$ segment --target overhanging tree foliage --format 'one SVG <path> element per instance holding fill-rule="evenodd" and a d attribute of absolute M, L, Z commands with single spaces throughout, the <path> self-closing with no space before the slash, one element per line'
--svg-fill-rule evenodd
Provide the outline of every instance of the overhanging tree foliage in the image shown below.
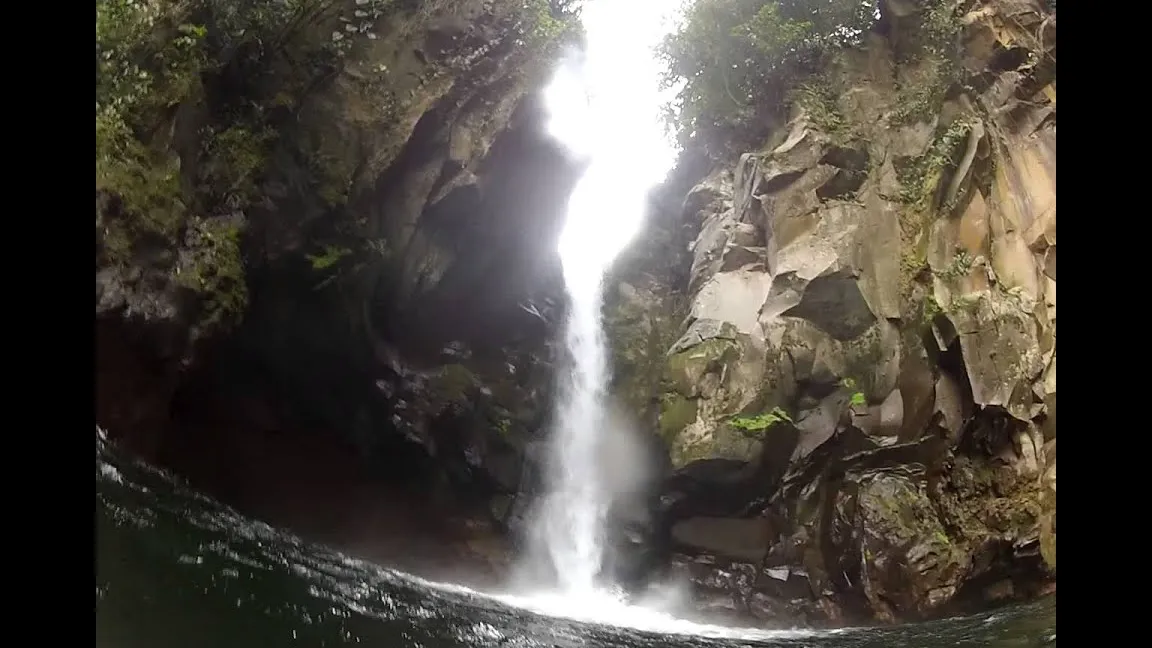
<path fill-rule="evenodd" d="M 667 37 L 661 47 L 668 85 L 683 84 L 677 98 L 675 126 L 683 144 L 693 139 L 726 141 L 785 102 L 789 91 L 809 75 L 822 68 L 826 54 L 835 49 L 858 44 L 861 35 L 879 19 L 877 0 L 696 0 L 687 6 L 679 29 Z"/>

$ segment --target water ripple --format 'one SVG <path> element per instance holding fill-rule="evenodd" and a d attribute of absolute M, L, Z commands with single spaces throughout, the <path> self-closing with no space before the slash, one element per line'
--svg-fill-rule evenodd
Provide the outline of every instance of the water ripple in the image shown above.
<path fill-rule="evenodd" d="M 123 458 L 97 436 L 97 645 L 129 648 L 162 645 L 173 648 L 251 648 L 296 645 L 320 648 L 339 646 L 394 646 L 527 648 L 593 646 L 637 648 L 771 646 L 818 648 L 937 648 L 950 647 L 1036 648 L 1055 645 L 1055 602 L 1051 600 L 973 617 L 897 627 L 823 632 L 737 628 L 689 622 L 611 599 L 576 601 L 554 597 L 486 593 L 451 584 L 437 583 L 346 556 L 248 518 L 191 490 L 164 472 Z"/>

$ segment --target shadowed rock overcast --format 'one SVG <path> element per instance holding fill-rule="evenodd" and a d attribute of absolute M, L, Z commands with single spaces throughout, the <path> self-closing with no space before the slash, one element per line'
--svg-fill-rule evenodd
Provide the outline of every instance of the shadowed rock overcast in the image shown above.
<path fill-rule="evenodd" d="M 674 589 L 680 613 L 755 628 L 903 623 L 990 610 L 1055 592 L 1055 0 L 693 0 L 602 9 L 616 39 L 655 43 L 666 106 L 580 101 L 581 90 L 544 97 L 563 61 L 578 61 L 611 94 L 606 71 L 640 70 L 624 55 L 595 61 L 595 30 L 571 0 L 98 0 L 96 21 L 96 421 L 109 441 L 235 510 L 344 553 L 433 579 L 499 590 L 529 549 L 541 496 L 555 492 L 557 432 L 572 419 L 566 399 L 573 349 L 564 337 L 581 306 L 602 327 L 604 372 L 595 427 L 609 449 L 588 464 L 609 493 L 600 577 L 637 600 Z M 626 214 L 641 218 L 629 244 L 625 227 L 567 239 L 564 258 L 609 265 L 581 304 L 568 261 L 560 262 L 565 217 L 605 158 L 606 179 L 637 190 L 586 208 L 617 228 Z M 680 149 L 666 173 L 635 129 L 621 129 L 645 110 L 664 108 L 669 139 Z M 556 119 L 594 119 L 599 129 L 574 143 L 557 135 Z"/>

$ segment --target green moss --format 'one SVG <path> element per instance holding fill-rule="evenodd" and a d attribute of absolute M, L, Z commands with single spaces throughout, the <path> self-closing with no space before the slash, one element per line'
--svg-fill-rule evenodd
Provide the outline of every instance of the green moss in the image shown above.
<path fill-rule="evenodd" d="M 898 287 L 901 297 L 906 301 L 911 294 L 913 285 L 916 280 L 929 266 L 923 244 L 920 239 L 921 231 L 913 225 L 908 225 L 907 229 L 913 229 L 906 236 L 902 236 L 902 240 L 899 273 L 899 283 Z M 902 233 L 905 228 L 902 222 Z"/>
<path fill-rule="evenodd" d="M 268 153 L 281 130 L 272 117 L 290 115 L 301 93 L 315 85 L 317 75 L 326 72 L 332 50 L 327 26 L 339 12 L 368 14 L 391 2 L 343 3 L 326 0 L 294 0 L 282 3 L 252 3 L 163 0 L 96 0 L 96 88 L 95 111 L 98 264 L 133 264 L 137 248 L 181 253 L 155 256 L 152 265 L 166 264 L 179 284 L 197 293 L 203 323 L 224 323 L 241 313 L 247 300 L 239 241 L 242 224 L 234 221 L 259 195 L 259 182 L 268 165 Z"/>
<path fill-rule="evenodd" d="M 248 303 L 239 241 L 242 225 L 228 218 L 207 217 L 230 196 L 250 197 L 254 178 L 263 165 L 263 144 L 269 137 L 235 125 L 217 134 L 207 128 L 198 151 L 185 146 L 183 161 L 176 145 L 178 136 L 177 106 L 196 106 L 206 100 L 201 80 L 213 67 L 209 27 L 188 21 L 204 7 L 199 2 L 98 0 L 96 4 L 96 178 L 98 223 L 102 223 L 104 262 L 131 264 L 136 246 L 146 240 L 148 247 L 184 248 L 183 261 L 171 267 L 179 284 L 197 294 L 201 324 L 225 324 L 236 320 Z M 186 193 L 184 185 L 197 189 Z"/>
<path fill-rule="evenodd" d="M 679 394 L 662 394 L 659 421 L 660 434 L 671 446 L 675 446 L 677 438 L 684 429 L 696 420 L 698 412 L 698 403 L 696 399 L 687 398 Z"/>
<path fill-rule="evenodd" d="M 935 298 L 931 286 L 926 286 L 921 290 L 914 292 L 906 301 L 906 310 L 901 314 L 907 325 L 901 328 L 902 343 L 911 348 L 919 346 L 923 341 L 923 335 L 931 333 L 931 329 L 937 317 L 944 312 Z"/>
<path fill-rule="evenodd" d="M 896 107 L 890 119 L 894 125 L 908 125 L 920 122 L 928 122 L 938 114 L 954 76 L 942 70 L 945 66 L 942 62 L 930 61 L 926 64 L 930 70 L 924 73 L 928 78 L 920 82 L 902 86 L 898 89 L 895 101 Z"/>
<path fill-rule="evenodd" d="M 900 51 L 902 62 L 916 64 L 919 68 L 916 78 L 899 87 L 891 122 L 897 126 L 930 121 L 939 111 L 950 88 L 961 79 L 959 35 L 962 25 L 956 3 L 945 0 L 928 0 L 919 18 L 919 25 L 906 31 L 909 42 L 904 43 Z"/>
<path fill-rule="evenodd" d="M 612 358 L 613 391 L 632 407 L 638 410 L 643 408 L 645 403 L 654 392 L 659 373 L 659 354 L 649 354 L 649 342 L 653 332 L 647 327 L 643 312 L 636 312 L 626 302 L 612 302 L 605 310 L 604 326 Z M 656 375 L 652 377 L 653 369 Z"/>
<path fill-rule="evenodd" d="M 510 436 L 511 424 L 510 418 L 502 417 L 495 422 L 494 428 L 500 436 L 506 439 Z"/>
<path fill-rule="evenodd" d="M 547 0 L 528 0 L 525 5 L 523 25 L 522 27 L 528 46 L 537 49 L 558 41 L 576 22 L 552 15 L 551 3 Z"/>
<path fill-rule="evenodd" d="M 849 401 L 850 406 L 863 406 L 867 404 L 866 398 L 864 393 L 859 391 L 855 391 L 858 383 L 853 377 L 846 377 L 841 380 L 841 385 L 852 392 Z"/>
<path fill-rule="evenodd" d="M 685 143 L 698 136 L 710 141 L 713 135 L 726 136 L 752 129 L 764 114 L 784 106 L 773 98 L 790 96 L 792 90 L 819 73 L 830 53 L 859 44 L 862 33 L 876 20 L 867 5 L 851 0 L 818 1 L 812 0 L 696 0 L 688 4 L 677 30 L 666 38 L 661 48 L 669 84 L 682 83 L 678 98 L 679 109 L 673 123 Z"/>
<path fill-rule="evenodd" d="M 933 295 L 928 294 L 922 302 L 922 321 L 926 324 L 930 324 L 934 321 L 936 317 L 943 313 L 942 308 Z"/>
<path fill-rule="evenodd" d="M 751 461 L 759 451 L 763 435 L 751 435 L 743 431 L 735 430 L 728 426 L 721 425 L 700 435 L 689 438 L 680 435 L 669 442 L 673 465 L 679 467 L 698 460 L 722 458 L 744 461 Z"/>
<path fill-rule="evenodd" d="M 902 162 L 896 166 L 897 178 L 901 185 L 900 200 L 920 212 L 932 212 L 936 207 L 934 200 L 941 179 L 948 168 L 954 166 L 957 162 L 972 126 L 971 121 L 960 119 L 953 122 L 935 138 L 925 154 Z"/>
<path fill-rule="evenodd" d="M 681 467 L 696 461 L 716 458 L 720 455 L 716 451 L 715 445 L 708 440 L 695 442 L 691 444 L 677 446 L 672 449 L 671 456 L 674 466 Z"/>
<path fill-rule="evenodd" d="M 1037 524 L 1043 522 L 1040 487 L 1036 479 L 1021 479 L 1011 467 L 1005 466 L 988 457 L 964 455 L 958 455 L 952 469 L 936 487 L 934 498 L 949 536 L 956 541 L 979 543 L 991 538 L 1024 538 L 1035 532 Z"/>
<path fill-rule="evenodd" d="M 314 255 L 310 254 L 306 255 L 312 266 L 313 270 L 320 271 L 330 269 L 346 257 L 353 253 L 348 247 L 331 244 L 326 244 L 321 253 Z"/>
<path fill-rule="evenodd" d="M 949 170 L 955 167 L 972 126 L 968 120 L 961 119 L 952 123 L 937 136 L 923 155 L 899 161 L 894 165 L 901 188 L 899 199 L 903 204 L 899 212 L 899 221 L 901 236 L 901 255 L 900 259 L 899 288 L 903 301 L 911 300 L 914 282 L 929 268 L 927 260 L 928 232 L 938 210 L 937 198 L 941 181 Z"/>
<path fill-rule="evenodd" d="M 965 250 L 957 250 L 954 255 L 948 267 L 938 272 L 937 275 L 943 279 L 954 280 L 967 276 L 970 272 L 976 260 L 974 257 Z"/>
<path fill-rule="evenodd" d="M 201 178 L 212 195 L 220 196 L 234 196 L 248 201 L 256 196 L 257 178 L 267 164 L 266 149 L 275 136 L 267 130 L 252 131 L 242 126 L 231 126 L 218 133 L 209 128 L 205 135 Z"/>
<path fill-rule="evenodd" d="M 207 29 L 202 25 L 184 22 L 194 9 L 194 4 L 167 1 L 139 2 L 131 0 L 96 0 L 96 98 L 98 114 L 102 109 L 115 112 L 134 129 L 148 127 L 158 116 L 156 112 L 185 101 L 201 91 L 199 76 L 207 61 L 204 46 Z"/>
<path fill-rule="evenodd" d="M 793 419 L 781 408 L 777 407 L 770 412 L 762 413 L 751 416 L 738 416 L 729 420 L 728 424 L 734 428 L 746 432 L 758 433 L 765 431 L 777 423 L 786 422 L 791 423 Z"/>
<path fill-rule="evenodd" d="M 191 263 L 186 265 L 178 276 L 179 283 L 199 294 L 203 321 L 213 324 L 226 324 L 236 320 L 245 309 L 248 297 L 240 245 L 241 228 L 237 225 L 222 219 L 204 219 L 194 218 L 185 237 L 186 246 L 190 253 Z"/>
<path fill-rule="evenodd" d="M 713 338 L 704 341 L 697 345 L 668 357 L 665 365 L 664 380 L 666 386 L 686 396 L 695 395 L 698 387 L 697 382 L 702 376 L 711 371 L 720 371 L 724 365 L 736 361 L 739 357 L 739 347 L 733 340 Z"/>
<path fill-rule="evenodd" d="M 280 198 L 261 194 L 266 178 L 288 189 L 288 196 L 277 208 L 314 213 L 317 201 L 330 212 L 324 217 L 352 222 L 344 208 L 357 177 L 374 175 L 395 158 L 418 115 L 446 94 L 458 76 L 441 64 L 419 65 L 417 70 L 387 71 L 403 41 L 396 32 L 427 27 L 427 21 L 460 12 L 455 0 L 415 3 L 390 0 L 288 0 L 284 2 L 217 2 L 210 0 L 97 0 L 95 104 L 98 265 L 143 263 L 136 250 L 167 248 L 148 257 L 152 271 L 168 271 L 199 296 L 207 318 L 220 322 L 238 313 L 246 302 L 238 223 L 226 225 Z M 532 0 L 527 10 L 521 2 L 499 2 L 486 8 L 503 29 L 525 17 L 530 43 L 522 57 L 544 68 L 551 65 L 542 44 L 572 26 L 569 14 L 549 12 L 548 0 Z M 350 272 L 345 251 L 328 248 L 309 258 L 317 269 Z M 338 248 L 359 252 L 361 241 L 340 232 Z M 354 51 L 365 55 L 354 62 L 344 58 Z M 381 43 L 384 34 L 397 43 Z"/>
<path fill-rule="evenodd" d="M 907 484 L 902 482 L 888 482 L 865 490 L 867 502 L 871 504 L 889 520 L 898 521 L 905 525 L 915 524 L 919 522 L 914 514 L 921 503 L 918 493 Z"/>
<path fill-rule="evenodd" d="M 186 209 L 181 192 L 179 158 L 170 153 L 152 150 L 135 138 L 122 118 L 115 111 L 106 109 L 96 114 L 96 191 L 107 198 L 97 205 L 105 205 L 104 213 L 97 216 L 105 222 L 104 243 L 110 259 L 117 262 L 127 262 L 135 241 L 147 234 L 157 234 L 167 240 L 172 240 L 183 225 Z M 106 207 L 115 204 L 114 210 Z"/>

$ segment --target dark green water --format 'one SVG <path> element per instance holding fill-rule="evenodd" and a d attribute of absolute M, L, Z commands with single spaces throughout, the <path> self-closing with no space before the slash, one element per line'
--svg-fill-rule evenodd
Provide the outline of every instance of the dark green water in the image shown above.
<path fill-rule="evenodd" d="M 723 631 L 720 638 L 639 630 L 538 614 L 462 588 L 441 587 L 311 544 L 240 514 L 184 487 L 161 472 L 122 457 L 98 438 L 96 463 L 97 523 L 97 648 L 225 648 L 370 646 L 374 648 L 509 647 L 522 648 L 588 646 L 623 647 L 728 647 L 779 646 L 814 648 L 917 648 L 970 647 L 1023 648 L 1055 646 L 1056 607 L 1054 599 L 971 617 L 882 629 L 856 629 L 819 634 Z"/>

